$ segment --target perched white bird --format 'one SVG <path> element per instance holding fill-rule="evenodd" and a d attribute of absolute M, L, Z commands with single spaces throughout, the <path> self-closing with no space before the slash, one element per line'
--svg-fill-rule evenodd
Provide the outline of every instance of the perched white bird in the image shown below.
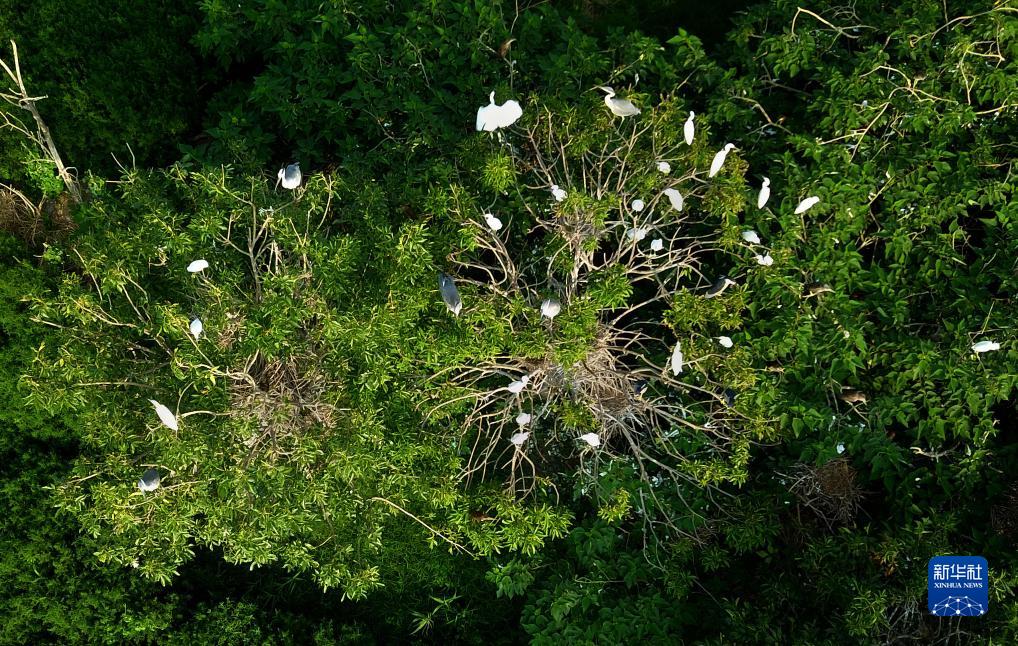
<path fill-rule="evenodd" d="M 664 249 L 664 245 L 663 241 L 659 238 L 655 238 L 652 242 L 651 240 L 650 249 L 655 252 L 659 252 Z"/>
<path fill-rule="evenodd" d="M 734 144 L 728 143 L 720 150 L 716 153 L 712 161 L 709 171 L 709 177 L 714 177 L 721 169 L 729 152 L 735 148 Z"/>
<path fill-rule="evenodd" d="M 727 336 L 720 336 L 716 337 L 720 345 L 725 348 L 729 348 L 733 347 L 733 342 L 731 338 Z"/>
<path fill-rule="evenodd" d="M 517 422 L 518 426 L 523 427 L 527 425 L 531 422 L 532 418 L 531 414 L 525 412 L 521 412 L 516 418 L 515 421 Z"/>
<path fill-rule="evenodd" d="M 491 92 L 489 96 L 489 105 L 480 107 L 477 112 L 476 121 L 476 130 L 491 132 L 512 125 L 522 116 L 522 108 L 516 100 L 510 100 L 503 104 L 499 105 L 495 103 L 495 92 Z"/>
<path fill-rule="evenodd" d="M 976 353 L 982 353 L 992 351 L 1000 350 L 1000 343 L 989 340 L 982 340 L 972 345 L 972 351 Z"/>
<path fill-rule="evenodd" d="M 201 320 L 196 317 L 191 321 L 189 325 L 189 329 L 191 333 L 196 339 L 200 338 L 200 337 L 203 332 L 203 324 Z"/>
<path fill-rule="evenodd" d="M 683 127 L 685 141 L 687 145 L 692 145 L 694 138 L 695 128 L 694 121 L 695 113 L 691 110 Z"/>
<path fill-rule="evenodd" d="M 752 244 L 761 244 L 761 240 L 759 236 L 755 231 L 751 230 L 747 230 L 740 233 L 743 240 Z"/>
<path fill-rule="evenodd" d="M 634 116 L 640 113 L 640 109 L 635 106 L 631 101 L 614 97 L 617 93 L 610 87 L 606 86 L 602 86 L 598 88 L 605 92 L 604 102 L 611 112 L 616 116 L 623 117 Z"/>
<path fill-rule="evenodd" d="M 764 176 L 758 196 L 757 203 L 758 209 L 763 209 L 770 197 L 770 179 Z"/>
<path fill-rule="evenodd" d="M 671 169 L 670 164 L 666 161 L 661 161 L 657 163 L 657 170 L 662 173 L 666 174 L 670 173 Z"/>
<path fill-rule="evenodd" d="M 682 210 L 684 203 L 683 197 L 677 189 L 671 188 L 663 190 L 663 194 L 668 198 L 672 208 L 678 211 Z"/>
<path fill-rule="evenodd" d="M 768 252 L 767 254 L 763 255 L 756 255 L 755 259 L 758 264 L 762 266 L 769 266 L 773 265 L 774 260 Z"/>
<path fill-rule="evenodd" d="M 199 273 L 208 268 L 209 264 L 206 260 L 202 259 L 198 259 L 190 263 L 187 267 L 187 271 L 191 273 Z"/>
<path fill-rule="evenodd" d="M 599 447 L 601 443 L 601 440 L 598 434 L 591 432 L 580 436 L 579 439 L 580 439 L 587 443 L 590 447 L 595 448 Z"/>
<path fill-rule="evenodd" d="M 631 204 L 631 209 L 635 212 L 640 212 L 644 209 L 645 205 L 644 201 L 640 199 L 635 199 Z"/>
<path fill-rule="evenodd" d="M 462 308 L 463 303 L 457 288 L 452 278 L 443 272 L 438 272 L 440 293 L 447 308 L 454 316 L 458 316 Z"/>
<path fill-rule="evenodd" d="M 820 202 L 820 198 L 816 196 L 810 196 L 801 201 L 797 206 L 794 212 L 796 214 L 801 214 L 807 211 Z"/>
<path fill-rule="evenodd" d="M 497 217 L 490 213 L 484 213 L 483 216 L 487 225 L 490 229 L 494 231 L 498 231 L 503 228 L 503 224 L 501 220 Z"/>
<path fill-rule="evenodd" d="M 681 342 L 677 342 L 672 354 L 670 365 L 673 375 L 677 375 L 683 372 L 683 364 L 684 358 L 681 349 Z"/>
<path fill-rule="evenodd" d="M 560 188 L 556 183 L 551 186 L 551 190 L 554 198 L 557 202 L 561 202 L 566 199 L 567 193 L 565 190 Z"/>
<path fill-rule="evenodd" d="M 521 393 L 529 381 L 529 375 L 523 375 L 520 379 L 515 381 L 511 382 L 507 389 L 513 394 L 517 394 Z"/>
<path fill-rule="evenodd" d="M 649 231 L 646 227 L 629 228 L 626 233 L 627 239 L 638 242 L 641 241 L 648 235 Z"/>
<path fill-rule="evenodd" d="M 302 179 L 300 167 L 298 162 L 280 169 L 277 174 L 278 181 L 277 184 L 281 183 L 284 189 L 293 190 L 300 186 Z"/>
<path fill-rule="evenodd" d="M 838 443 L 836 447 L 836 450 L 838 454 L 842 454 L 845 450 L 845 445 L 842 443 Z"/>
<path fill-rule="evenodd" d="M 561 312 L 561 303 L 555 299 L 545 299 L 541 305 L 541 315 L 551 320 Z"/>
<path fill-rule="evenodd" d="M 518 447 L 523 445 L 529 437 L 530 433 L 528 432 L 518 432 L 513 435 L 510 440 L 514 445 Z"/>
<path fill-rule="evenodd" d="M 143 492 L 150 492 L 159 488 L 160 484 L 160 475 L 158 471 L 150 468 L 144 471 L 138 482 L 138 488 Z"/>
<path fill-rule="evenodd" d="M 150 403 L 154 406 L 158 416 L 163 425 L 175 431 L 179 429 L 177 419 L 174 413 L 166 406 L 153 399 L 149 399 Z"/>

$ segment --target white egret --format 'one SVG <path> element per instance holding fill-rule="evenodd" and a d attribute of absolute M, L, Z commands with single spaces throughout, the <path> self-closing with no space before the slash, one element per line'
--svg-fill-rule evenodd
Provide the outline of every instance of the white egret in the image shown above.
<path fill-rule="evenodd" d="M 628 240 L 638 242 L 643 240 L 648 235 L 649 231 L 646 227 L 639 227 L 635 228 L 631 228 L 626 230 L 626 236 Z"/>
<path fill-rule="evenodd" d="M 666 174 L 670 173 L 671 169 L 670 164 L 666 161 L 661 161 L 657 163 L 657 170 L 662 173 Z"/>
<path fill-rule="evenodd" d="M 728 142 L 721 150 L 716 153 L 712 161 L 709 171 L 709 177 L 714 177 L 721 169 L 729 152 L 735 148 L 734 144 Z"/>
<path fill-rule="evenodd" d="M 518 447 L 523 445 L 529 437 L 530 433 L 528 432 L 520 432 L 513 434 L 510 440 L 514 445 Z"/>
<path fill-rule="evenodd" d="M 810 196 L 801 201 L 797 206 L 794 212 L 796 214 L 801 214 L 807 211 L 820 202 L 820 198 L 816 196 Z"/>
<path fill-rule="evenodd" d="M 579 438 L 589 445 L 590 447 L 595 448 L 599 447 L 601 443 L 601 440 L 598 434 L 591 432 L 580 436 Z"/>
<path fill-rule="evenodd" d="M 716 338 L 719 344 L 725 348 L 733 348 L 733 342 L 731 338 L 727 336 L 720 336 Z"/>
<path fill-rule="evenodd" d="M 206 260 L 202 259 L 198 259 L 190 263 L 187 267 L 187 271 L 190 273 L 199 273 L 208 268 L 209 264 Z"/>
<path fill-rule="evenodd" d="M 1000 343 L 989 340 L 982 340 L 972 345 L 972 351 L 975 353 L 982 353 L 999 350 L 1001 346 Z"/>
<path fill-rule="evenodd" d="M 845 445 L 842 443 L 838 443 L 836 447 L 836 450 L 839 455 L 845 452 Z"/>
<path fill-rule="evenodd" d="M 508 389 L 512 394 L 518 394 L 522 392 L 525 387 L 529 382 L 529 375 L 523 375 L 520 379 L 514 381 L 509 384 Z"/>
<path fill-rule="evenodd" d="M 567 192 L 563 189 L 562 189 L 556 184 L 551 185 L 551 191 L 555 200 L 558 202 L 561 202 L 565 200 L 567 196 Z"/>
<path fill-rule="evenodd" d="M 280 169 L 277 174 L 277 185 L 281 183 L 284 189 L 293 190 L 300 186 L 302 179 L 300 167 L 298 162 Z"/>
<path fill-rule="evenodd" d="M 522 116 L 522 108 L 516 100 L 509 100 L 503 104 L 499 105 L 495 103 L 495 92 L 491 92 L 489 96 L 489 105 L 480 107 L 477 112 L 476 121 L 476 131 L 492 132 L 498 129 L 510 126 Z"/>
<path fill-rule="evenodd" d="M 541 305 L 541 313 L 544 318 L 553 319 L 561 312 L 561 303 L 555 299 L 545 299 Z"/>
<path fill-rule="evenodd" d="M 195 317 L 189 324 L 189 329 L 191 333 L 196 339 L 200 338 L 200 337 L 203 332 L 203 324 L 200 318 Z"/>
<path fill-rule="evenodd" d="M 764 177 L 758 196 L 757 203 L 758 209 L 763 209 L 770 197 L 770 178 Z"/>
<path fill-rule="evenodd" d="M 144 471 L 138 482 L 138 488 L 143 492 L 150 492 L 159 488 L 160 484 L 160 475 L 158 471 L 150 468 Z"/>
<path fill-rule="evenodd" d="M 671 357 L 670 366 L 673 375 L 682 374 L 684 358 L 681 349 L 681 342 L 677 342 Z"/>
<path fill-rule="evenodd" d="M 438 272 L 440 293 L 447 308 L 454 316 L 458 316 L 462 308 L 462 300 L 454 282 L 452 278 L 443 272 Z"/>
<path fill-rule="evenodd" d="M 623 117 L 634 116 L 640 113 L 640 109 L 635 106 L 632 102 L 626 99 L 615 98 L 616 92 L 610 87 L 606 86 L 602 86 L 598 88 L 605 92 L 604 102 L 611 112 L 616 116 Z"/>
<path fill-rule="evenodd" d="M 162 424 L 174 431 L 178 431 L 178 422 L 175 414 L 166 406 L 153 399 L 149 399 L 150 403 L 154 406 L 158 416 Z"/>
<path fill-rule="evenodd" d="M 736 282 L 725 276 L 721 276 L 715 282 L 708 291 L 704 294 L 705 298 L 713 298 L 720 295 L 728 288 L 737 284 Z"/>
<path fill-rule="evenodd" d="M 668 198 L 672 208 L 678 211 L 682 210 L 684 203 L 683 197 L 677 189 L 671 188 L 663 190 L 663 194 Z"/>
<path fill-rule="evenodd" d="M 758 264 L 762 266 L 770 266 L 774 264 L 774 260 L 769 253 L 761 256 L 759 254 L 755 256 L 755 259 Z"/>
<path fill-rule="evenodd" d="M 664 246 L 663 240 L 659 238 L 655 238 L 655 239 L 651 241 L 650 247 L 653 252 L 659 252 L 663 250 Z"/>
<path fill-rule="evenodd" d="M 751 230 L 747 230 L 740 233 L 743 240 L 752 244 L 761 244 L 761 240 L 759 236 L 755 231 Z"/>
<path fill-rule="evenodd" d="M 695 128 L 694 121 L 695 113 L 691 110 L 683 127 L 684 139 L 687 145 L 692 145 L 694 138 Z"/>
<path fill-rule="evenodd" d="M 531 414 L 525 412 L 521 412 L 516 418 L 515 420 L 520 427 L 526 426 L 531 423 L 532 418 Z"/>
<path fill-rule="evenodd" d="M 501 220 L 497 217 L 490 213 L 484 213 L 483 216 L 487 225 L 490 229 L 494 231 L 498 231 L 503 228 L 503 224 Z"/>
<path fill-rule="evenodd" d="M 635 199 L 631 204 L 631 209 L 635 212 L 640 212 L 644 209 L 645 205 L 644 201 L 640 199 Z"/>

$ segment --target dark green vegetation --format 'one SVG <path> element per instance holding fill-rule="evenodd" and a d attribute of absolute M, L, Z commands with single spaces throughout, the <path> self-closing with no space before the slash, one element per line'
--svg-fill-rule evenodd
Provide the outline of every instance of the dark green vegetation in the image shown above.
<path fill-rule="evenodd" d="M 818 4 L 805 11 L 785 0 L 705 11 L 667 3 L 566 3 L 412 2 L 58 2 L 0 7 L 0 35 L 18 39 L 24 80 L 82 188 L 83 204 L 74 204 L 46 153 L 11 128 L 0 133 L 0 452 L 0 643 L 377 643 L 418 639 L 444 643 L 1014 643 L 1018 638 L 1018 353 L 1015 349 L 1018 217 L 1012 204 L 1018 148 L 1018 6 L 1002 1 Z M 991 566 L 991 609 L 984 618 L 936 620 L 925 613 L 926 561 L 937 554 L 984 554 Z M 493 136 L 473 130 L 475 113 L 492 91 L 523 106 L 521 121 Z M 612 118 L 594 87 L 606 83 L 644 109 L 636 118 Z M 437 292 L 437 271 L 455 276 L 464 310 L 451 316 Z M 298 159 L 305 183 L 296 193 L 273 187 L 275 169 Z M 149 398 L 181 414 L 177 432 L 160 425 Z M 136 483 L 146 467 L 161 471 L 161 488 L 142 494 Z M 705 171 L 726 141 L 736 145 L 716 178 Z M 715 299 L 703 295 L 720 273 L 738 282 Z M 688 111 L 697 113 L 694 145 L 681 142 Z M 538 309 L 550 296 L 564 304 L 552 323 Z M 686 361 L 681 375 L 666 369 L 677 341 Z M 660 197 L 667 186 L 686 198 L 680 213 Z M 774 191 L 765 209 L 755 208 L 764 175 Z M 506 224 L 497 237 L 483 225 L 488 210 Z M 505 388 L 525 373 L 532 378 L 518 398 Z M 985 338 L 1001 349 L 976 356 L 970 347 Z M 803 215 L 792 211 L 809 194 L 822 200 Z M 0 105 L 34 133 L 28 112 Z M 646 252 L 654 237 L 669 241 L 662 256 Z M 201 275 L 184 270 L 197 257 L 211 264 Z M 205 324 L 197 341 L 187 331 L 194 315 Z M 759 232 L 762 248 L 742 241 L 746 228 Z M 597 450 L 577 438 L 597 432 Z M 753 261 L 766 248 L 773 266 Z"/>

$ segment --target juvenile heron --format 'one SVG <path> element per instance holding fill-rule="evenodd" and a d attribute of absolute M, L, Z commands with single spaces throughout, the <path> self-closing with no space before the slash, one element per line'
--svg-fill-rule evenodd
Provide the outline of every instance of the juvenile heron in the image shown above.
<path fill-rule="evenodd" d="M 476 131 L 492 132 L 500 128 L 504 128 L 513 125 L 522 115 L 522 108 L 516 100 L 510 100 L 500 105 L 495 103 L 495 92 L 491 92 L 489 96 L 489 105 L 480 107 L 477 112 L 476 119 Z"/>
<path fill-rule="evenodd" d="M 514 381 L 509 384 L 508 389 L 511 393 L 516 394 L 520 394 L 529 382 L 529 375 L 523 375 L 520 379 Z"/>
<path fill-rule="evenodd" d="M 177 419 L 174 413 L 167 407 L 153 399 L 149 399 L 150 403 L 154 406 L 158 416 L 163 425 L 175 431 L 179 429 Z"/>
<path fill-rule="evenodd" d="M 516 418 L 515 420 L 520 427 L 526 426 L 531 423 L 532 418 L 531 414 L 525 412 L 521 412 Z"/>
<path fill-rule="evenodd" d="M 738 395 L 736 391 L 730 388 L 726 388 L 723 393 L 726 403 L 729 407 L 734 405 Z"/>
<path fill-rule="evenodd" d="M 694 138 L 695 130 L 694 119 L 696 114 L 691 110 L 684 124 L 683 130 L 684 134 L 684 139 L 687 145 L 692 145 Z"/>
<path fill-rule="evenodd" d="M 280 169 L 277 174 L 277 185 L 281 183 L 284 189 L 293 190 L 300 186 L 302 178 L 299 162 L 297 162 Z"/>
<path fill-rule="evenodd" d="M 551 320 L 561 312 L 561 303 L 556 299 L 545 299 L 541 305 L 541 315 Z"/>
<path fill-rule="evenodd" d="M 601 445 L 601 440 L 598 434 L 591 432 L 580 436 L 579 439 L 583 441 L 591 447 L 593 448 L 597 448 Z"/>
<path fill-rule="evenodd" d="M 725 276 L 720 276 L 704 295 L 705 298 L 713 298 L 720 295 L 730 287 L 736 285 L 736 282 Z"/>
<path fill-rule="evenodd" d="M 720 345 L 726 348 L 732 348 L 734 344 L 731 338 L 727 336 L 720 336 L 716 338 Z"/>
<path fill-rule="evenodd" d="M 503 228 L 503 224 L 501 220 L 497 217 L 490 213 L 484 213 L 483 216 L 488 227 L 493 231 L 498 231 Z"/>
<path fill-rule="evenodd" d="M 642 396 L 646 391 L 649 385 L 648 380 L 644 379 L 639 379 L 633 382 L 632 386 L 634 394 L 638 397 Z"/>
<path fill-rule="evenodd" d="M 631 204 L 631 209 L 635 212 L 641 212 L 645 207 L 645 202 L 640 199 L 634 199 Z"/>
<path fill-rule="evenodd" d="M 681 349 L 681 342 L 677 342 L 671 357 L 670 366 L 673 376 L 682 373 L 683 369 L 684 358 Z"/>
<path fill-rule="evenodd" d="M 203 324 L 200 318 L 195 317 L 189 324 L 189 329 L 191 333 L 196 339 L 200 338 L 200 337 L 203 332 Z"/>
<path fill-rule="evenodd" d="M 663 191 L 663 193 L 668 199 L 673 209 L 681 212 L 684 204 L 684 199 L 680 192 L 674 188 L 668 188 Z"/>
<path fill-rule="evenodd" d="M 982 353 L 999 350 L 1001 346 L 1000 343 L 989 340 L 982 340 L 972 345 L 972 351 L 975 353 Z"/>
<path fill-rule="evenodd" d="M 755 231 L 751 230 L 747 230 L 740 233 L 743 240 L 749 243 L 758 245 L 761 244 L 761 240 L 759 236 Z"/>
<path fill-rule="evenodd" d="M 519 432 L 512 435 L 510 440 L 512 444 L 518 447 L 522 446 L 526 441 L 529 437 L 530 433 L 528 432 Z"/>
<path fill-rule="evenodd" d="M 657 170 L 662 173 L 666 174 L 670 173 L 671 169 L 669 162 L 665 161 L 661 161 L 657 163 Z"/>
<path fill-rule="evenodd" d="M 443 272 L 439 272 L 439 287 L 442 298 L 447 308 L 454 316 L 458 316 L 462 308 L 462 300 L 454 282 L 452 278 Z"/>
<path fill-rule="evenodd" d="M 653 252 L 660 252 L 664 249 L 664 245 L 663 240 L 659 238 L 655 238 L 655 239 L 651 241 L 650 248 Z"/>
<path fill-rule="evenodd" d="M 554 198 L 557 202 L 561 202 L 565 200 L 567 196 L 567 192 L 563 189 L 562 189 L 556 184 L 551 185 L 551 190 Z"/>
<path fill-rule="evenodd" d="M 758 264 L 762 266 L 770 266 L 774 264 L 774 260 L 769 253 L 762 255 L 756 255 L 755 259 Z"/>
<path fill-rule="evenodd" d="M 639 242 L 646 238 L 649 232 L 648 228 L 644 227 L 633 228 L 627 229 L 626 234 L 627 240 Z"/>
<path fill-rule="evenodd" d="M 725 162 L 726 158 L 730 151 L 736 147 L 731 143 L 727 143 L 724 147 L 715 154 L 710 167 L 708 176 L 713 177 L 720 171 Z"/>
<path fill-rule="evenodd" d="M 616 94 L 612 87 L 602 86 L 598 88 L 607 94 L 604 98 L 605 104 L 615 116 L 624 117 L 634 116 L 642 112 L 632 102 L 626 99 L 616 98 Z"/>
<path fill-rule="evenodd" d="M 804 213 L 820 202 L 820 198 L 816 196 L 811 196 L 802 200 L 797 206 L 793 214 L 800 214 Z"/>
<path fill-rule="evenodd" d="M 845 445 L 842 443 L 838 443 L 836 446 L 836 451 L 839 455 L 845 452 Z"/>
<path fill-rule="evenodd" d="M 143 492 L 150 492 L 159 488 L 160 484 L 160 475 L 158 471 L 150 468 L 144 471 L 138 482 L 138 488 Z"/>
<path fill-rule="evenodd" d="M 770 197 L 770 179 L 764 176 L 760 190 L 758 194 L 757 203 L 758 209 L 763 209 Z"/>
<path fill-rule="evenodd" d="M 198 259 L 190 263 L 187 267 L 187 271 L 190 273 L 199 273 L 208 268 L 209 264 L 206 260 L 202 259 Z"/>

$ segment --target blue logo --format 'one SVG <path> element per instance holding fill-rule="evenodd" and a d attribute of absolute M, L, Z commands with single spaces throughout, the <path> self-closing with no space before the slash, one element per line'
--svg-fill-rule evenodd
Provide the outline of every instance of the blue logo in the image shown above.
<path fill-rule="evenodd" d="M 930 559 L 928 566 L 928 608 L 931 614 L 938 616 L 980 616 L 986 614 L 988 607 L 988 565 L 986 559 L 980 556 L 937 556 Z"/>

